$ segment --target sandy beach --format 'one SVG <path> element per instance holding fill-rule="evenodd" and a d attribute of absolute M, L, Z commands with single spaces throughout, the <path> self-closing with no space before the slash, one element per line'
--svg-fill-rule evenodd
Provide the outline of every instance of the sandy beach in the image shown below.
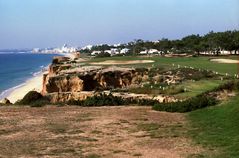
<path fill-rule="evenodd" d="M 26 81 L 23 85 L 16 89 L 11 92 L 6 98 L 8 98 L 12 104 L 13 103 L 14 103 L 20 99 L 21 99 L 30 91 L 34 90 L 40 92 L 42 88 L 43 72 L 34 77 Z"/>
<path fill-rule="evenodd" d="M 44 71 L 29 79 L 24 83 L 23 84 L 12 91 L 7 95 L 3 98 L 7 98 L 12 103 L 14 103 L 19 100 L 23 98 L 28 92 L 33 90 L 36 91 L 41 92 L 42 89 L 43 75 L 46 71 Z M 66 53 L 63 54 L 61 53 L 55 55 L 59 55 L 64 56 L 71 58 L 72 60 L 75 56 L 74 54 Z M 0 101 L 1 103 L 1 98 Z"/>

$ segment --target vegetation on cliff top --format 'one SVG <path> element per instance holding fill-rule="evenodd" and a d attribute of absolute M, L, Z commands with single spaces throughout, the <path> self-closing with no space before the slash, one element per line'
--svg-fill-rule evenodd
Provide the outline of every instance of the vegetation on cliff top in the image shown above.
<path fill-rule="evenodd" d="M 207 34 L 203 36 L 197 35 L 190 35 L 178 40 L 170 40 L 166 38 L 163 38 L 157 42 L 148 41 L 144 41 L 141 39 L 136 40 L 132 42 L 130 42 L 126 44 L 122 44 L 118 46 L 113 46 L 106 44 L 101 45 L 93 46 L 91 50 L 87 49 L 84 49 L 80 51 L 84 53 L 89 53 L 93 51 L 102 51 L 109 50 L 113 48 L 121 49 L 126 48 L 130 49 L 130 54 L 136 55 L 137 54 L 141 51 L 148 49 L 156 49 L 163 52 L 184 53 L 196 53 L 203 52 L 207 51 L 212 52 L 217 55 L 219 55 L 221 50 L 227 50 L 232 52 L 235 51 L 239 50 L 239 30 L 234 31 L 218 32 L 214 32 L 212 31 Z"/>
<path fill-rule="evenodd" d="M 199 109 L 205 108 L 206 107 L 213 106 L 219 103 L 218 100 L 216 100 L 215 96 L 212 95 L 213 92 L 218 92 L 226 90 L 229 91 L 238 91 L 239 89 L 239 81 L 235 80 L 237 81 L 230 81 L 223 84 L 209 91 L 207 91 L 194 97 L 187 99 L 183 101 L 174 102 L 168 103 L 158 103 L 153 106 L 153 109 L 158 111 L 177 112 L 188 112 L 193 111 Z"/>

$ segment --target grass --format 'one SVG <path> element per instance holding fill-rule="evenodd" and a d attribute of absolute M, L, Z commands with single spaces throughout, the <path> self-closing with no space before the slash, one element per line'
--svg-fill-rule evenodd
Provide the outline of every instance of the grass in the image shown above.
<path fill-rule="evenodd" d="M 147 134 L 143 136 L 150 136 L 152 138 L 161 138 L 174 137 L 178 137 L 182 135 L 185 135 L 185 129 L 184 125 L 180 124 L 175 124 L 161 125 L 156 123 L 152 123 L 153 122 L 149 123 L 141 123 L 137 125 L 137 129 L 140 131 L 144 131 L 148 133 Z"/>
<path fill-rule="evenodd" d="M 206 69 L 216 71 L 222 74 L 229 73 L 227 74 L 233 75 L 237 73 L 238 73 L 238 64 L 228 64 L 211 62 L 210 59 L 211 57 L 179 57 L 171 58 L 158 56 L 152 57 L 129 56 L 123 56 L 125 57 L 116 57 L 98 58 L 94 58 L 89 61 L 90 62 L 99 62 L 109 60 L 123 60 L 121 61 L 128 60 L 154 60 L 155 62 L 156 63 L 144 64 L 136 64 L 131 66 L 139 67 L 152 66 L 152 65 L 157 66 L 168 68 L 169 67 L 173 67 L 172 64 L 174 64 L 176 68 L 177 65 L 186 66 L 190 66 L 195 68 Z M 237 59 L 239 58 L 235 56 L 234 56 L 225 56 L 221 57 L 217 57 L 220 58 Z M 216 57 L 212 57 L 214 58 L 216 58 Z"/>
<path fill-rule="evenodd" d="M 48 130 L 56 134 L 59 134 L 66 133 L 66 132 L 68 128 L 69 127 L 65 124 L 61 123 L 49 123 L 48 126 Z"/>
<path fill-rule="evenodd" d="M 195 141 L 197 143 L 207 148 L 211 151 L 216 151 L 216 154 L 214 153 L 213 157 L 234 158 L 239 157 L 239 122 L 238 124 L 239 118 L 239 97 L 238 95 L 229 101 L 225 102 L 218 106 L 208 108 L 195 111 L 188 114 L 188 117 L 193 128 L 190 132 L 190 134 Z M 205 154 L 210 155 L 210 152 Z"/>
<path fill-rule="evenodd" d="M 142 131 L 147 131 L 158 130 L 161 126 L 159 124 L 155 123 L 143 123 L 138 125 L 138 129 Z"/>
<path fill-rule="evenodd" d="M 90 154 L 85 157 L 86 158 L 100 158 L 101 156 L 97 154 Z"/>
<path fill-rule="evenodd" d="M 198 57 L 180 58 L 170 58 L 154 57 L 155 62 L 156 60 L 156 65 L 163 65 L 168 66 L 172 64 L 184 66 L 191 66 L 195 68 L 198 68 L 211 70 L 216 71 L 223 74 L 228 73 L 232 75 L 236 73 L 238 73 L 238 65 L 236 64 L 227 64 L 211 62 L 209 57 Z M 218 57 L 221 58 L 233 58 L 234 60 L 234 57 Z"/>
<path fill-rule="evenodd" d="M 91 113 L 82 113 L 84 114 L 79 114 L 81 115 L 77 116 L 76 121 L 81 122 L 90 121 L 94 119 L 91 117 Z"/>
<path fill-rule="evenodd" d="M 139 157 L 144 156 L 140 153 L 136 153 L 132 155 L 135 157 Z"/>
<path fill-rule="evenodd" d="M 174 95 L 178 98 L 184 98 L 193 97 L 202 93 L 213 89 L 224 83 L 226 81 L 216 80 L 202 80 L 198 81 L 188 81 L 181 83 L 183 84 L 177 85 L 183 89 L 185 89 L 187 90 L 183 93 L 181 93 Z"/>
<path fill-rule="evenodd" d="M 125 153 L 127 151 L 121 150 L 115 150 L 112 152 L 116 154 L 119 153 Z"/>
<path fill-rule="evenodd" d="M 196 96 L 202 93 L 213 89 L 227 81 L 224 81 L 212 79 L 211 79 L 209 80 L 205 80 L 193 81 L 189 80 L 177 85 L 167 86 L 164 90 L 157 87 L 154 87 L 152 88 L 148 86 L 146 87 L 130 88 L 127 90 L 123 90 L 125 91 L 138 94 L 147 94 L 158 95 L 163 94 L 168 95 L 172 95 L 179 99 L 182 99 Z"/>
<path fill-rule="evenodd" d="M 79 140 L 83 142 L 94 142 L 99 141 L 97 139 L 88 137 L 79 136 Z"/>
<path fill-rule="evenodd" d="M 164 90 L 157 87 L 152 87 L 152 88 L 148 86 L 149 87 L 143 87 L 131 88 L 127 90 L 124 90 L 124 91 L 132 93 L 141 94 L 149 94 L 158 95 L 162 94 L 171 95 L 180 93 L 184 90 L 180 88 L 182 87 L 171 86 Z M 118 91 L 120 91 L 119 89 Z"/>
<path fill-rule="evenodd" d="M 103 132 L 98 130 L 94 130 L 90 132 L 93 134 L 102 134 Z"/>

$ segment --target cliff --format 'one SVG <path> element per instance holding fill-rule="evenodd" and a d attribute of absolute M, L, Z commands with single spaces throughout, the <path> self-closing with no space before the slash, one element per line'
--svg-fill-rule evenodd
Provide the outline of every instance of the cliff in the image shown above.
<path fill-rule="evenodd" d="M 49 96 L 52 102 L 64 102 L 72 99 L 75 100 L 82 100 L 89 96 L 94 95 L 94 92 L 110 90 L 119 89 L 125 89 L 135 87 L 141 87 L 147 84 L 168 84 L 166 85 L 176 84 L 188 79 L 194 79 L 196 80 L 206 76 L 210 77 L 211 72 L 208 72 L 197 70 L 190 68 L 183 68 L 179 69 L 165 70 L 158 68 L 134 68 L 111 66 L 112 67 L 94 66 L 88 66 L 76 60 L 71 59 L 66 57 L 54 57 L 52 64 L 49 67 L 48 73 L 43 76 L 43 82 L 42 95 Z M 168 102 L 176 100 L 172 97 L 157 96 L 161 102 L 166 101 Z M 129 94 L 124 93 L 123 96 Z"/>
<path fill-rule="evenodd" d="M 42 93 L 44 94 L 58 92 L 75 92 L 86 91 L 107 90 L 117 88 L 123 88 L 139 84 L 143 81 L 142 77 L 143 78 L 147 75 L 147 71 L 145 72 L 138 72 L 132 68 L 125 68 L 115 67 L 107 68 L 87 66 L 80 68 L 70 69 L 61 71 L 62 67 L 58 66 L 51 65 L 50 68 L 49 73 L 44 75 L 43 85 L 43 89 Z M 55 69 L 51 68 L 54 67 Z"/>

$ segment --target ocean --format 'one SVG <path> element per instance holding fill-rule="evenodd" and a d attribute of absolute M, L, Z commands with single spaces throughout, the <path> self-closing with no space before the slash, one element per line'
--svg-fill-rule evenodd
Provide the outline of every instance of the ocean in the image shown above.
<path fill-rule="evenodd" d="M 6 53 L 0 52 L 0 100 L 7 96 L 10 92 L 24 84 L 27 80 L 37 75 L 38 74 L 51 63 L 53 55 L 54 56 L 56 55 L 52 54 L 42 54 L 22 53 L 24 52 L 18 53 Z"/>

